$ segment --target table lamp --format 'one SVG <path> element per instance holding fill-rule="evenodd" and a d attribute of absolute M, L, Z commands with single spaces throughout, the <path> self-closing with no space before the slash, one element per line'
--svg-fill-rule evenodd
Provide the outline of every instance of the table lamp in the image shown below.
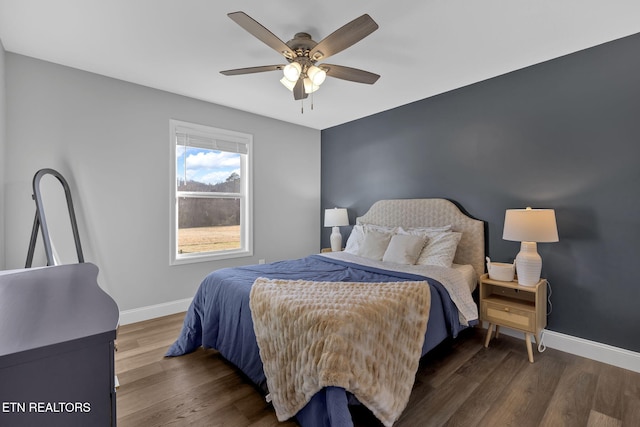
<path fill-rule="evenodd" d="M 517 278 L 520 285 L 531 286 L 535 285 L 540 279 L 542 260 L 537 251 L 537 242 L 559 242 L 554 209 L 534 209 L 528 207 L 524 209 L 506 209 L 503 236 L 504 240 L 521 241 L 521 248 L 515 260 Z"/>
<path fill-rule="evenodd" d="M 325 209 L 324 227 L 332 227 L 332 232 L 330 237 L 331 247 L 332 251 L 340 251 L 342 248 L 342 236 L 339 227 L 349 225 L 347 209 L 343 208 L 335 208 L 331 209 Z"/>

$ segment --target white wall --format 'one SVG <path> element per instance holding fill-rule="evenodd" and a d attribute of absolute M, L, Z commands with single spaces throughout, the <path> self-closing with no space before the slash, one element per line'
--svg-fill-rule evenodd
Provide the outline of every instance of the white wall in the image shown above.
<path fill-rule="evenodd" d="M 31 199 L 31 181 L 36 171 L 46 167 L 59 170 L 71 186 L 86 261 L 95 263 L 100 269 L 99 283 L 117 302 L 121 311 L 159 304 L 192 297 L 202 278 L 210 271 L 224 267 L 306 256 L 319 251 L 320 203 L 320 131 L 295 125 L 69 68 L 7 52 L 5 56 L 7 90 L 6 199 L 6 268 L 23 268 L 36 204 Z M 168 123 L 171 118 L 249 133 L 254 136 L 254 257 L 169 267 L 170 148 Z"/>
<path fill-rule="evenodd" d="M 4 221 L 5 215 L 4 211 L 5 203 L 4 199 L 5 189 L 5 156 L 6 134 L 6 128 L 5 75 L 5 52 L 1 39 L 0 41 L 0 242 L 5 242 L 5 228 Z M 4 244 L 0 244 L 0 270 L 5 268 L 5 251 Z"/>

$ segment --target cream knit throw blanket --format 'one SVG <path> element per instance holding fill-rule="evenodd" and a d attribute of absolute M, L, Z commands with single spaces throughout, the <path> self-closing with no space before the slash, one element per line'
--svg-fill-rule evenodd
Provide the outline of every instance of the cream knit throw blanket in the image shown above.
<path fill-rule="evenodd" d="M 398 419 L 408 402 L 418 366 L 427 325 L 431 296 L 427 281 L 379 283 L 327 282 L 274 280 L 258 278 L 253 285 L 250 296 L 250 306 L 257 340 L 271 397 L 278 419 L 283 421 L 292 417 L 307 404 L 313 395 L 326 386 L 339 386 L 351 392 L 386 426 L 390 426 Z"/>

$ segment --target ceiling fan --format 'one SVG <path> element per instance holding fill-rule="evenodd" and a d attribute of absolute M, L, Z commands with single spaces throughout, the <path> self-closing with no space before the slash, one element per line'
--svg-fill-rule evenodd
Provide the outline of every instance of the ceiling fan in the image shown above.
<path fill-rule="evenodd" d="M 266 28 L 245 13 L 240 11 L 227 14 L 230 18 L 247 31 L 283 56 L 289 64 L 268 65 L 220 71 L 227 76 L 282 70 L 284 75 L 280 82 L 292 91 L 295 100 L 303 99 L 318 89 L 327 76 L 349 81 L 368 84 L 374 84 L 380 76 L 370 72 L 345 66 L 323 63 L 315 64 L 351 46 L 366 37 L 378 28 L 378 24 L 367 14 L 362 15 L 338 29 L 319 42 L 315 42 L 308 33 L 302 32 L 295 34 L 293 38 L 285 43 Z"/>

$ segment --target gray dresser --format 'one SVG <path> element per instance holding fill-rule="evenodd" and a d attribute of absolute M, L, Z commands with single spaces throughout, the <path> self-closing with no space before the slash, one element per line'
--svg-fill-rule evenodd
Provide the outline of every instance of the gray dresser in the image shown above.
<path fill-rule="evenodd" d="M 18 270 L 0 271 L 0 426 L 116 426 L 116 402 L 114 378 L 114 342 L 120 312 L 114 300 L 99 287 L 97 282 L 98 268 L 90 263 L 75 264 Z"/>

